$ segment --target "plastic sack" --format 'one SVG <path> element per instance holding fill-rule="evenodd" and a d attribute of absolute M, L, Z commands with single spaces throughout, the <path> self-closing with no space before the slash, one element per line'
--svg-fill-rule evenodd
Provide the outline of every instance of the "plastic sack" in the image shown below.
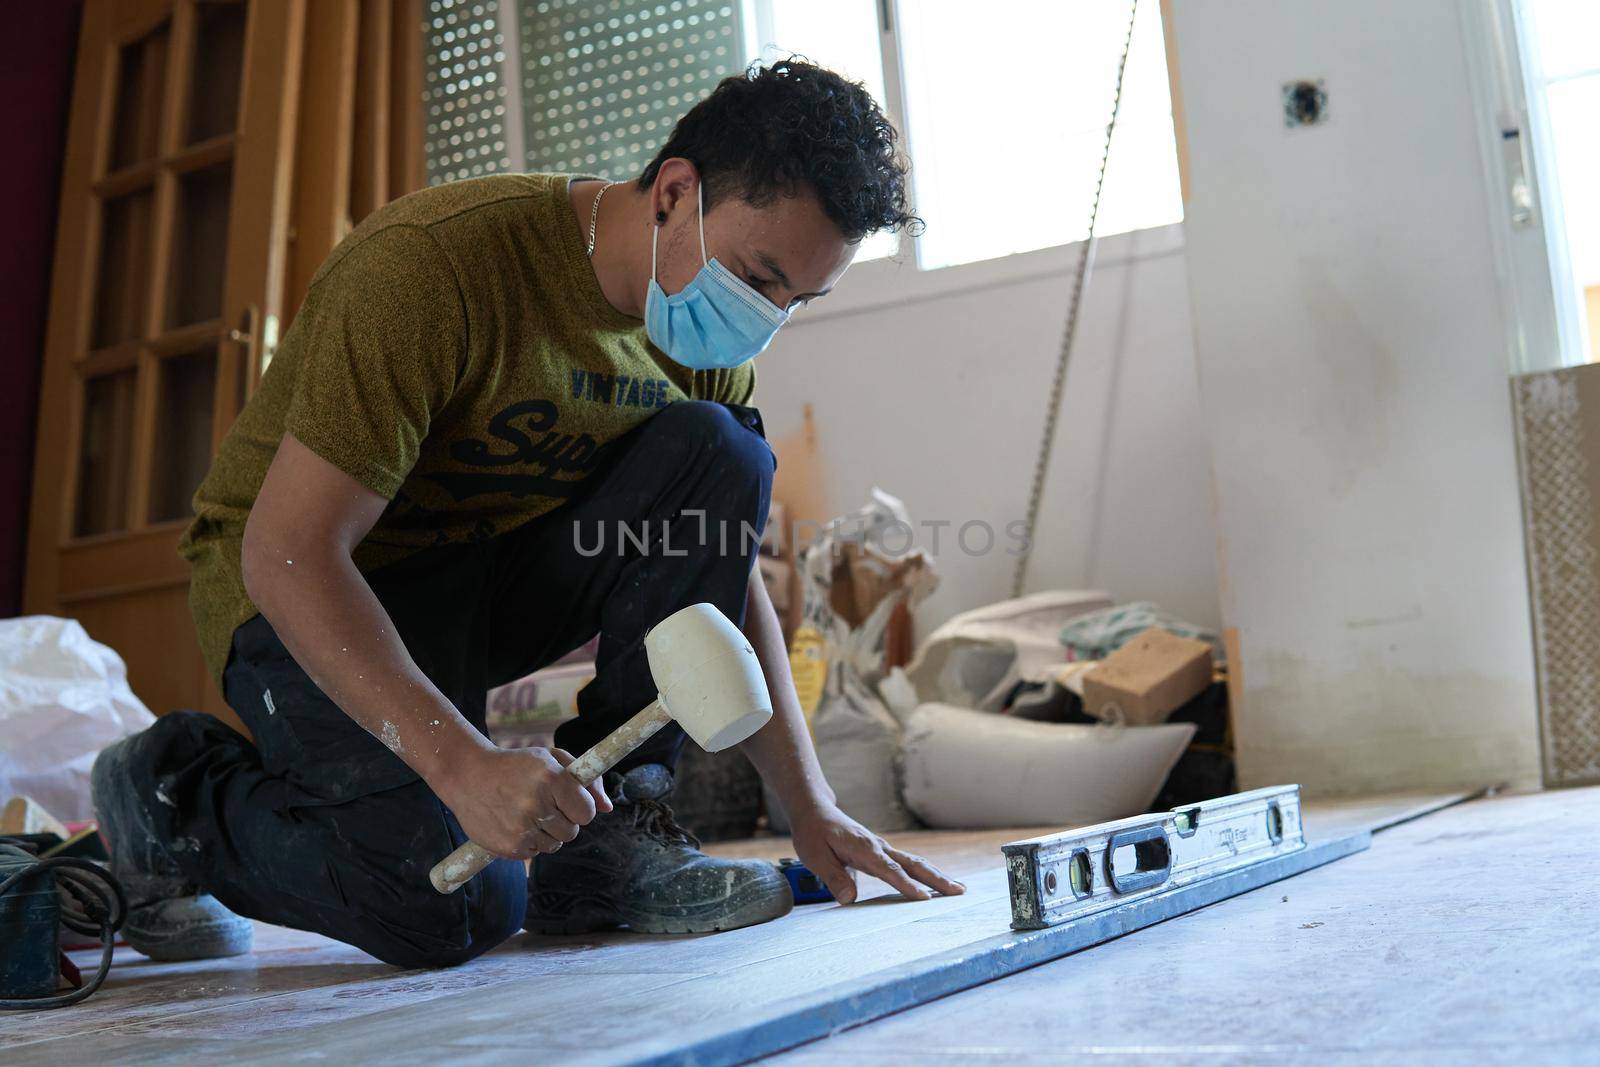
<path fill-rule="evenodd" d="M 1005 699 L 1019 681 L 1042 682 L 1059 671 L 1066 657 L 1058 636 L 1064 624 L 1077 617 L 1110 607 L 1111 596 L 1099 591 L 1049 591 L 991 604 L 953 617 L 934 631 L 920 648 L 906 672 L 921 701 L 941 703 L 987 711 L 1001 711 Z"/>
<path fill-rule="evenodd" d="M 124 663 L 113 650 L 92 640 L 77 621 L 43 615 L 0 620 L 0 802 L 14 795 L 29 795 L 58 818 L 69 822 L 93 818 L 88 779 L 93 760 L 103 747 L 154 724 L 155 718 L 128 686 Z"/>
<path fill-rule="evenodd" d="M 877 833 L 913 828 L 916 822 L 901 801 L 895 771 L 901 732 L 900 722 L 879 697 L 875 686 L 886 674 L 885 638 L 891 618 L 899 604 L 914 605 L 933 590 L 938 580 L 926 555 L 919 550 L 891 556 L 873 545 L 873 534 L 895 522 L 910 528 L 909 518 L 900 500 L 874 488 L 871 504 L 829 523 L 818 542 L 807 549 L 799 562 L 804 607 L 799 633 L 818 634 L 826 666 L 819 701 L 809 720 L 819 762 L 842 810 Z M 781 808 L 769 794 L 767 807 L 774 830 L 787 829 Z"/>
<path fill-rule="evenodd" d="M 923 821 L 934 828 L 971 829 L 1041 826 L 1062 828 L 1112 820 L 1146 812 L 1196 731 L 1192 723 L 1171 723 L 1149 726 L 1086 725 L 1033 722 L 934 703 L 920 706 L 907 723 L 901 757 L 905 804 Z"/>

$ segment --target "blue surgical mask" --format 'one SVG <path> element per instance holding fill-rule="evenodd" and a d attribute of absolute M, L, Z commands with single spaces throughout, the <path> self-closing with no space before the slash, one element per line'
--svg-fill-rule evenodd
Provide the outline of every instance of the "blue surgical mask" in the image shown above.
<path fill-rule="evenodd" d="M 708 370 L 738 367 L 764 350 L 789 315 L 727 269 L 720 261 L 705 258 L 702 185 L 697 186 L 697 207 L 703 266 L 680 292 L 668 296 L 656 281 L 656 248 L 660 225 L 652 227 L 652 272 L 645 305 L 645 321 L 648 338 L 675 361 L 694 370 Z"/>

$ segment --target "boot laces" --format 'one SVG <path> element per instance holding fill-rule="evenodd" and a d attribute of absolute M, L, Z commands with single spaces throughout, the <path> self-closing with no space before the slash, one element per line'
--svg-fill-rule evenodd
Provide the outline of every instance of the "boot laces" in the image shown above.
<path fill-rule="evenodd" d="M 677 822 L 670 807 L 661 801 L 645 799 L 633 803 L 633 826 L 668 844 L 680 840 L 697 849 L 701 847 L 701 842 L 695 834 Z"/>

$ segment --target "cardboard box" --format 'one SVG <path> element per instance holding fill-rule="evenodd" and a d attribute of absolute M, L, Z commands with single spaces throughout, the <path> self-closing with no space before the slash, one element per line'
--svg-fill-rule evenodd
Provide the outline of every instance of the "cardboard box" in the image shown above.
<path fill-rule="evenodd" d="M 510 734 L 531 726 L 550 727 L 576 715 L 577 693 L 596 676 L 595 664 L 589 661 L 548 666 L 522 678 L 489 691 L 486 702 L 486 722 L 491 738 L 498 742 L 501 734 Z"/>
<path fill-rule="evenodd" d="M 1101 719 L 1118 719 L 1133 726 L 1164 722 L 1172 712 L 1202 692 L 1213 680 L 1212 648 L 1207 642 L 1181 637 L 1159 628 L 1152 628 L 1142 632 L 1083 675 L 1083 697 L 1086 713 Z"/>
<path fill-rule="evenodd" d="M 48 833 L 57 835 L 64 840 L 70 836 L 67 827 L 33 798 L 19 794 L 9 799 L 0 813 L 0 834 L 13 835 Z"/>

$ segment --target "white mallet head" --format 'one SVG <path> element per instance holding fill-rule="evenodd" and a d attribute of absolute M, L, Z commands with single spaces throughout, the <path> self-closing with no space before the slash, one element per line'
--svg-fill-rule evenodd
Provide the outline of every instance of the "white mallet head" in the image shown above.
<path fill-rule="evenodd" d="M 644 639 L 648 660 L 661 700 L 672 717 L 707 753 L 723 750 L 746 740 L 772 718 L 771 702 L 760 663 L 745 636 L 712 604 L 700 603 L 679 610 L 655 626 Z"/>

